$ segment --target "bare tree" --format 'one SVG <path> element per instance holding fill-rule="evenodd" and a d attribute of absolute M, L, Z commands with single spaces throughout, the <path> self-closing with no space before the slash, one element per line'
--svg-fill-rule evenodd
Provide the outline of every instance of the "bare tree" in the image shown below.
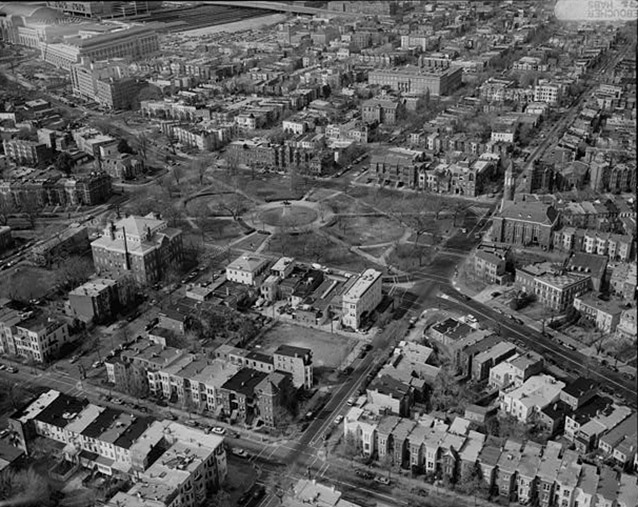
<path fill-rule="evenodd" d="M 135 139 L 135 147 L 138 153 L 146 160 L 150 144 L 148 136 L 144 132 L 140 132 Z"/>
<path fill-rule="evenodd" d="M 39 217 L 42 210 L 42 206 L 37 197 L 29 192 L 21 201 L 20 208 L 22 212 L 26 217 L 31 227 L 34 228 L 37 220 Z"/>
<path fill-rule="evenodd" d="M 91 261 L 84 257 L 73 255 L 59 261 L 55 272 L 58 283 L 74 287 L 86 282 L 94 272 L 94 267 Z"/>
<path fill-rule="evenodd" d="M 202 187 L 204 182 L 204 178 L 207 168 L 207 161 L 203 157 L 199 157 L 191 161 L 191 166 L 195 171 L 198 175 L 199 183 Z"/>
<path fill-rule="evenodd" d="M 15 206 L 12 199 L 8 196 L 0 195 L 0 225 L 7 225 L 8 221 L 10 215 L 15 212 Z"/>
<path fill-rule="evenodd" d="M 180 184 L 180 180 L 183 175 L 183 170 L 181 166 L 177 165 L 173 167 L 173 171 L 172 171 L 174 179 L 178 186 Z"/>
<path fill-rule="evenodd" d="M 220 211 L 227 212 L 232 216 L 233 220 L 237 220 L 247 209 L 247 205 L 245 197 L 241 193 L 235 192 L 230 199 L 226 200 L 222 200 L 217 206 Z"/>

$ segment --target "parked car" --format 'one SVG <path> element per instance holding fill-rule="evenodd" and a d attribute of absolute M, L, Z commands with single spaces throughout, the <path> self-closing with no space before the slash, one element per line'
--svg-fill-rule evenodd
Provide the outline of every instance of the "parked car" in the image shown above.
<path fill-rule="evenodd" d="M 0 371 L 1 371 L 6 369 L 6 365 L 2 364 L 0 364 Z"/>
<path fill-rule="evenodd" d="M 118 405 L 123 405 L 124 401 L 118 398 L 115 398 L 111 400 L 112 403 Z"/>
<path fill-rule="evenodd" d="M 7 372 L 12 373 L 14 374 L 18 372 L 18 369 L 11 366 L 8 366 L 6 369 Z"/>
<path fill-rule="evenodd" d="M 337 425 L 338 425 L 343 421 L 344 417 L 343 415 L 338 415 L 334 420 L 334 424 Z"/>
<path fill-rule="evenodd" d="M 248 457 L 248 453 L 243 449 L 235 448 L 232 449 L 232 454 L 238 457 L 242 458 L 246 458 Z"/>
<path fill-rule="evenodd" d="M 367 480 L 374 478 L 374 474 L 366 470 L 360 469 L 356 469 L 355 472 L 356 475 L 364 479 L 369 479 Z"/>
<path fill-rule="evenodd" d="M 226 433 L 226 429 L 222 427 L 216 426 L 217 427 L 213 427 L 211 431 L 216 434 L 219 435 L 223 435 Z"/>
<path fill-rule="evenodd" d="M 102 366 L 103 366 L 104 363 L 101 361 L 96 361 L 92 364 L 92 368 L 98 368 Z"/>
<path fill-rule="evenodd" d="M 374 480 L 375 480 L 375 482 L 385 485 L 389 485 L 391 482 L 390 478 L 389 477 L 381 476 L 376 476 Z"/>

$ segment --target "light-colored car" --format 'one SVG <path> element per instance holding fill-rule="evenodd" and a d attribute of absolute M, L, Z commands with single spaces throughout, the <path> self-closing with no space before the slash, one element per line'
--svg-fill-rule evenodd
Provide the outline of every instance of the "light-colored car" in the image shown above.
<path fill-rule="evenodd" d="M 232 449 L 232 454 L 238 457 L 242 458 L 246 458 L 248 457 L 248 453 L 243 449 L 235 448 Z"/>
<path fill-rule="evenodd" d="M 335 418 L 334 423 L 336 425 L 338 425 L 343 421 L 344 417 L 343 415 L 339 415 Z"/>
<path fill-rule="evenodd" d="M 92 364 L 92 368 L 97 368 L 101 367 L 104 363 L 101 361 L 96 361 Z"/>
<path fill-rule="evenodd" d="M 222 427 L 216 426 L 217 427 L 213 427 L 211 431 L 216 434 L 219 435 L 223 435 L 226 433 L 226 429 Z"/>
<path fill-rule="evenodd" d="M 383 476 L 376 476 L 374 480 L 380 484 L 389 485 L 391 482 L 390 478 Z"/>
<path fill-rule="evenodd" d="M 118 405 L 123 405 L 123 400 L 119 399 L 120 398 L 116 398 L 111 400 L 112 403 Z"/>

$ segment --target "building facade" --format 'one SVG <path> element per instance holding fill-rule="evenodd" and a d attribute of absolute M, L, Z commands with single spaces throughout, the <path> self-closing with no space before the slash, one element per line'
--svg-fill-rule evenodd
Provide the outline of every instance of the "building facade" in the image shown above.
<path fill-rule="evenodd" d="M 350 288 L 343 294 L 342 301 L 342 306 L 343 314 L 342 321 L 343 325 L 355 329 L 359 329 L 363 317 L 370 314 L 379 304 L 382 298 L 382 273 L 372 269 L 368 269 L 361 275 Z"/>

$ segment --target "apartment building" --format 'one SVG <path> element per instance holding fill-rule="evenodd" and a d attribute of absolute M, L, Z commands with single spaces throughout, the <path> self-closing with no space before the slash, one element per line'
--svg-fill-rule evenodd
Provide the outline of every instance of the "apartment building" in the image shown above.
<path fill-rule="evenodd" d="M 45 143 L 33 141 L 16 139 L 3 139 L 3 145 L 4 153 L 8 158 L 21 165 L 40 166 L 46 164 L 51 159 L 51 151 Z"/>
<path fill-rule="evenodd" d="M 291 375 L 293 385 L 297 388 L 311 389 L 314 381 L 313 372 L 312 353 L 311 349 L 286 345 L 281 345 L 275 351 L 272 356 L 274 368 L 276 371 L 288 373 Z"/>
<path fill-rule="evenodd" d="M 540 507 L 549 507 L 554 505 L 555 495 L 556 479 L 562 462 L 563 448 L 561 443 L 554 441 L 549 441 L 545 447 L 538 470 L 537 477 L 537 492 L 538 490 L 537 500 Z"/>
<path fill-rule="evenodd" d="M 584 273 L 566 272 L 544 263 L 535 265 L 530 265 L 517 269 L 515 281 L 518 286 L 524 289 L 527 293 L 536 295 L 538 302 L 556 311 L 563 311 L 568 307 L 572 305 L 575 298 L 589 291 L 592 285 L 591 276 Z"/>
<path fill-rule="evenodd" d="M 451 66 L 447 68 L 437 68 L 405 67 L 389 69 L 376 69 L 369 72 L 368 77 L 368 84 L 382 87 L 387 85 L 392 90 L 407 94 L 422 94 L 429 93 L 433 96 L 440 96 L 449 95 L 462 85 L 462 68 Z"/>
<path fill-rule="evenodd" d="M 227 280 L 245 285 L 256 286 L 260 284 L 262 276 L 269 266 L 269 261 L 265 258 L 254 255 L 244 255 L 231 262 L 226 268 L 226 276 Z"/>
<path fill-rule="evenodd" d="M 364 122 L 391 125 L 395 124 L 399 118 L 403 108 L 401 103 L 395 100 L 378 98 L 374 98 L 363 102 L 361 109 L 361 117 Z"/>
<path fill-rule="evenodd" d="M 545 407 L 559 399 L 560 393 L 565 386 L 565 382 L 557 381 L 554 377 L 547 375 L 537 375 L 531 377 L 520 386 L 500 391 L 499 394 L 499 403 L 501 411 L 516 418 L 523 423 L 527 423 L 533 415 L 539 412 Z"/>
<path fill-rule="evenodd" d="M 109 61 L 91 62 L 86 61 L 71 66 L 71 80 L 74 94 L 97 102 L 102 105 L 112 109 L 130 109 L 133 105 L 139 91 L 144 84 L 144 82 L 128 75 L 128 70 L 123 61 Z"/>
<path fill-rule="evenodd" d="M 342 296 L 342 309 L 343 313 L 342 320 L 343 325 L 356 330 L 360 328 L 363 319 L 368 316 L 374 311 L 381 301 L 382 297 L 382 273 L 373 269 L 367 269 Z"/>
<path fill-rule="evenodd" d="M 598 442 L 598 448 L 603 451 L 606 455 L 611 456 L 616 463 L 624 469 L 633 461 L 637 451 L 638 445 L 638 415 L 635 413 L 614 427 L 600 438 Z"/>
<path fill-rule="evenodd" d="M 596 296 L 591 294 L 585 294 L 575 298 L 573 304 L 574 308 L 579 311 L 582 316 L 594 323 L 596 328 L 606 333 L 614 333 L 620 320 L 620 317 L 625 307 L 616 301 L 603 301 Z"/>
<path fill-rule="evenodd" d="M 556 83 L 546 82 L 540 82 L 534 88 L 534 102 L 542 102 L 547 103 L 553 106 L 558 105 L 562 97 L 562 86 Z"/>
<path fill-rule="evenodd" d="M 96 270 L 100 274 L 106 274 L 116 278 L 126 275 L 131 275 L 139 284 L 156 283 L 171 265 L 180 265 L 183 259 L 182 235 L 180 230 L 167 227 L 167 222 L 152 213 L 144 217 L 136 216 L 131 216 L 114 223 L 107 225 L 102 236 L 91 243 L 93 258 Z"/>
<path fill-rule="evenodd" d="M 513 385 L 520 386 L 532 376 L 539 374 L 542 370 L 544 363 L 543 357 L 535 352 L 529 351 L 524 353 L 517 353 L 508 358 L 504 361 L 491 367 L 489 371 L 489 385 L 501 389 L 505 389 Z"/>
<path fill-rule="evenodd" d="M 416 188 L 418 181 L 419 171 L 426 169 L 426 156 L 424 151 L 393 147 L 386 150 L 376 152 L 371 154 L 370 161 L 370 165 L 371 173 L 375 175 L 379 183 L 400 186 L 407 188 Z"/>
<path fill-rule="evenodd" d="M 113 316 L 119 303 L 118 290 L 118 282 L 112 279 L 99 278 L 91 280 L 69 292 L 68 305 L 68 314 L 84 322 L 101 322 L 107 320 Z"/>

